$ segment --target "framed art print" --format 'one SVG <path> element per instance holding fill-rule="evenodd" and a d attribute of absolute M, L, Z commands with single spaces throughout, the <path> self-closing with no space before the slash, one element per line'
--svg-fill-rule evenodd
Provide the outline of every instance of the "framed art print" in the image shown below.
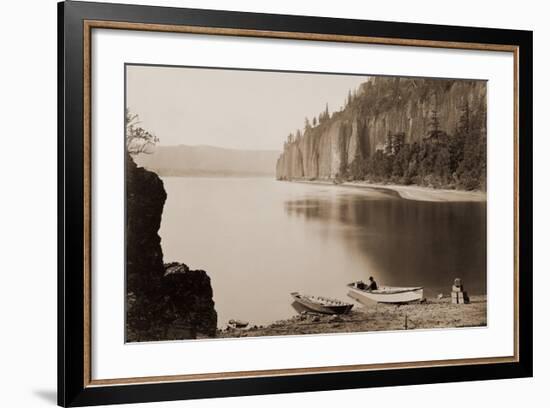
<path fill-rule="evenodd" d="M 523 31 L 79 2 L 59 3 L 59 302 L 58 397 L 61 406 L 74 406 L 520 377 L 532 376 L 532 32 Z"/>

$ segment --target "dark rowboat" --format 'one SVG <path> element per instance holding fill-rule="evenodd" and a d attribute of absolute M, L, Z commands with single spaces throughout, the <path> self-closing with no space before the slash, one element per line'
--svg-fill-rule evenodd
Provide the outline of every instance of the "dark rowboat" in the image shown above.
<path fill-rule="evenodd" d="M 228 321 L 228 326 L 232 328 L 243 328 L 247 327 L 249 323 L 245 321 L 234 319 L 232 319 Z"/>
<path fill-rule="evenodd" d="M 291 295 L 295 301 L 310 311 L 326 314 L 346 314 L 353 308 L 353 304 L 344 302 L 334 299 L 318 296 L 303 295 L 297 292 L 292 292 Z"/>

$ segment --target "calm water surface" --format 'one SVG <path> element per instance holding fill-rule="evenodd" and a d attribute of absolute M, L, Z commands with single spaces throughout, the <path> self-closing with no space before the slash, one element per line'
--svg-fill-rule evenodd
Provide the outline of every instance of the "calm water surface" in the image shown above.
<path fill-rule="evenodd" d="M 484 294 L 486 290 L 486 203 L 440 203 L 405 200 L 391 194 L 361 188 L 281 182 L 266 178 L 198 178 L 170 177 L 163 178 L 168 197 L 165 205 L 160 233 L 165 262 L 180 261 L 195 269 L 205 269 L 211 278 L 220 328 L 231 318 L 247 320 L 254 324 L 264 324 L 296 314 L 289 293 L 295 291 L 350 300 L 347 296 L 346 283 L 372 276 L 382 285 L 425 286 L 425 297 L 449 292 L 454 277 L 461 277 L 469 294 Z"/>

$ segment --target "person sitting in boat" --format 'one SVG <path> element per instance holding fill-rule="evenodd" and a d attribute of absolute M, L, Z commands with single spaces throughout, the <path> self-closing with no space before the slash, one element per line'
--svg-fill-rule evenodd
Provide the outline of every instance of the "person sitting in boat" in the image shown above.
<path fill-rule="evenodd" d="M 370 291 L 377 290 L 378 288 L 378 286 L 376 282 L 371 275 L 369 278 L 369 282 L 365 289 L 366 290 Z"/>

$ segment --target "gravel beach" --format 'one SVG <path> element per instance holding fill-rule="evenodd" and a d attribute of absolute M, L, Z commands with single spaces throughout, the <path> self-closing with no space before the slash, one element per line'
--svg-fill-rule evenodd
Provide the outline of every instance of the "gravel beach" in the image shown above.
<path fill-rule="evenodd" d="M 222 338 L 314 334 L 404 330 L 471 327 L 482 327 L 487 325 L 487 307 L 486 296 L 470 296 L 470 304 L 452 304 L 448 296 L 441 299 L 431 298 L 422 303 L 418 303 L 402 305 L 378 304 L 374 303 L 367 306 L 356 306 L 348 315 L 325 315 L 309 313 L 297 315 L 289 319 L 277 321 L 266 326 L 254 326 L 244 329 L 233 329 L 219 330 L 216 336 Z"/>
<path fill-rule="evenodd" d="M 440 202 L 484 202 L 488 199 L 486 192 L 480 191 L 471 191 L 444 189 L 439 189 L 415 185 L 404 185 L 392 184 L 372 183 L 364 181 L 352 181 L 335 184 L 331 181 L 317 180 L 293 180 L 292 182 L 327 185 L 338 187 L 361 188 L 373 190 L 381 192 L 392 193 L 397 195 L 403 199 L 419 201 Z"/>

